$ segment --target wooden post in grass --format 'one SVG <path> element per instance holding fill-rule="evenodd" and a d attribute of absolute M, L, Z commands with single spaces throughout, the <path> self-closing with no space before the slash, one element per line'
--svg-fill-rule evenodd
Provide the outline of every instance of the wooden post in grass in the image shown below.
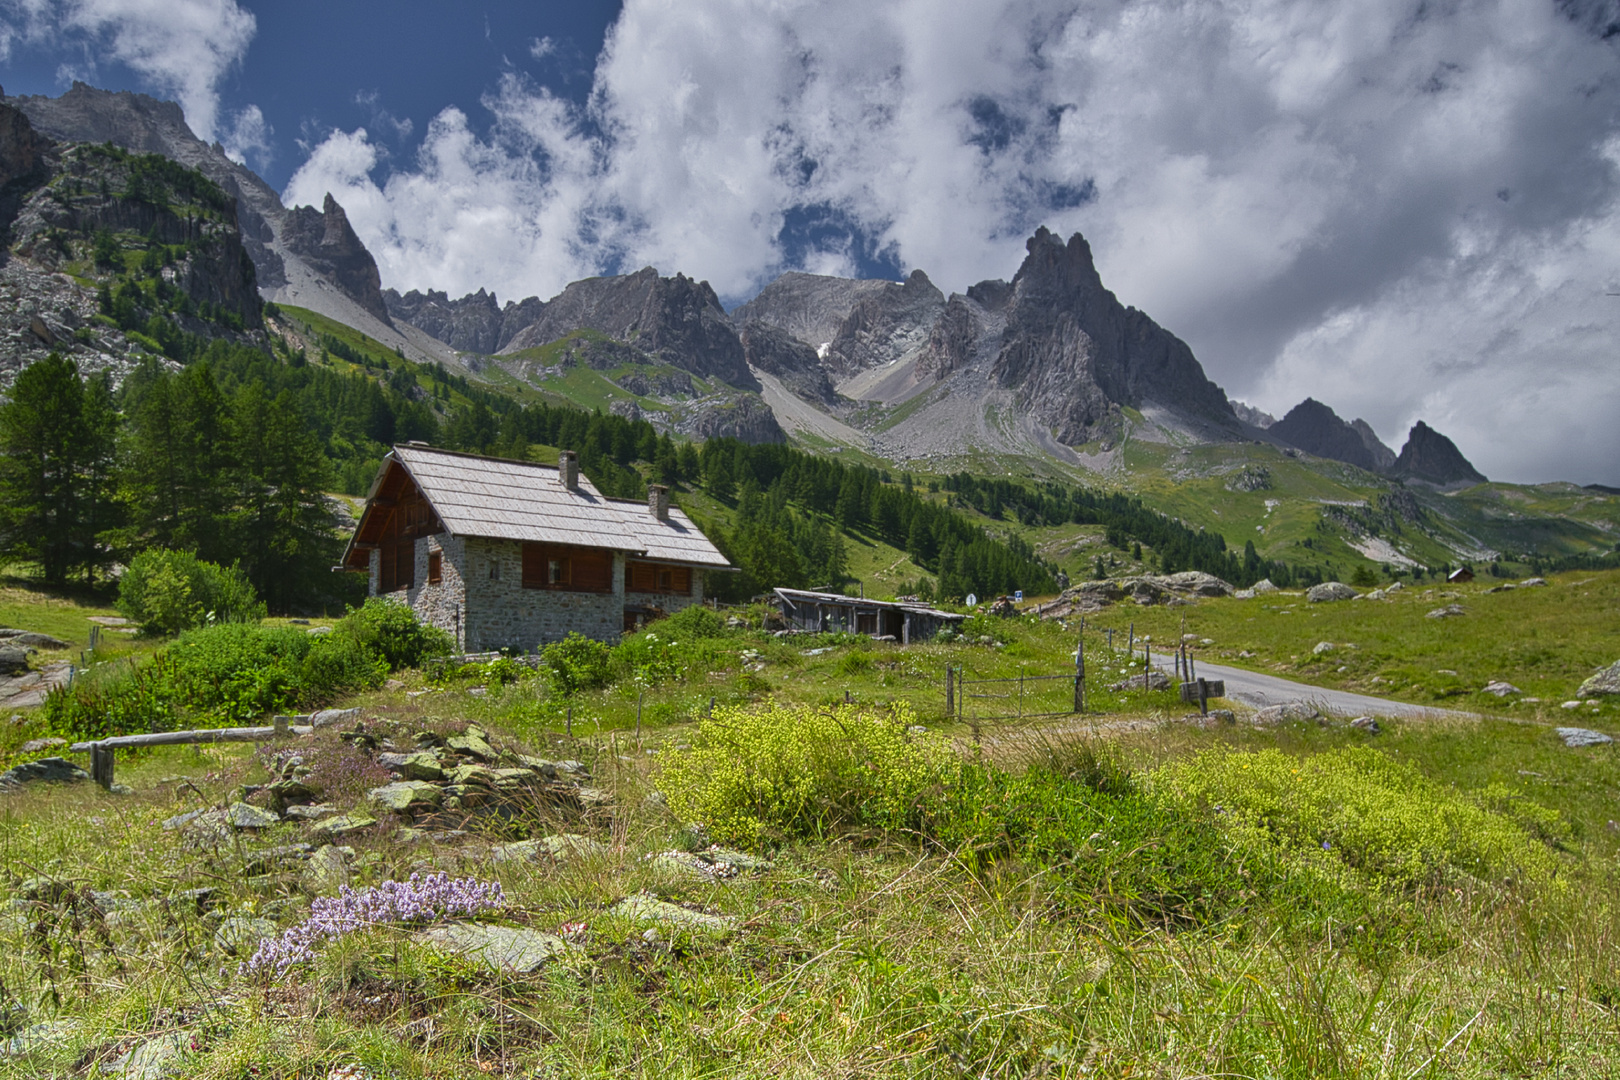
<path fill-rule="evenodd" d="M 947 665 L 945 671 L 945 713 L 947 717 L 955 717 L 954 685 L 954 675 L 952 665 Z"/>
<path fill-rule="evenodd" d="M 286 715 L 282 714 L 278 714 L 273 717 L 274 738 L 286 738 L 290 733 L 290 718 Z"/>
<path fill-rule="evenodd" d="M 709 699 L 707 716 L 712 717 L 716 700 L 714 696 Z"/>
<path fill-rule="evenodd" d="M 638 693 L 635 734 L 639 746 L 641 738 L 642 722 L 642 713 L 644 697 L 644 689 Z"/>
<path fill-rule="evenodd" d="M 568 738 L 572 738 L 572 706 L 568 705 L 565 718 L 565 731 Z"/>
<path fill-rule="evenodd" d="M 852 699 L 850 690 L 846 688 L 844 692 L 844 703 L 847 705 L 852 704 Z"/>
<path fill-rule="evenodd" d="M 1150 689 L 1149 682 L 1149 674 L 1151 670 L 1151 659 L 1150 644 L 1144 643 L 1144 691 Z"/>
<path fill-rule="evenodd" d="M 1085 669 L 1083 625 L 1082 621 L 1082 633 L 1078 641 L 1075 657 L 1076 663 L 1074 682 L 1074 693 L 1073 712 L 1079 714 L 1084 712 L 1084 687 Z"/>
<path fill-rule="evenodd" d="M 114 784 L 114 768 L 115 752 L 110 748 L 95 742 L 90 748 L 91 760 L 91 779 L 107 790 Z"/>
<path fill-rule="evenodd" d="M 1203 679 L 1198 679 L 1197 682 L 1200 712 L 1201 716 L 1208 716 L 1207 706 L 1209 687 L 1207 682 Z"/>

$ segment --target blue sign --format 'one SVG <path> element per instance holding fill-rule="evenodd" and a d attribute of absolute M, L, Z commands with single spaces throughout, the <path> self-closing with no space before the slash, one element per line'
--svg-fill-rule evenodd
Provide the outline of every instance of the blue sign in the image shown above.
<path fill-rule="evenodd" d="M 1024 595 L 1022 590 L 1017 590 L 1014 597 L 1016 601 L 1023 601 Z"/>

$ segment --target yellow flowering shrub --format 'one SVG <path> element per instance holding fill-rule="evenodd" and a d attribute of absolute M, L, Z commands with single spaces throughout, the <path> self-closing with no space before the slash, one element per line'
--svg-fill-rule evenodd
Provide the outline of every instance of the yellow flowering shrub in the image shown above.
<path fill-rule="evenodd" d="M 1562 829 L 1555 812 L 1519 806 L 1505 813 L 1505 792 L 1492 787 L 1476 797 L 1428 779 L 1416 769 L 1368 748 L 1345 748 L 1298 759 L 1273 749 L 1252 752 L 1211 750 L 1160 769 L 1153 778 L 1154 789 L 1191 812 L 1210 813 L 1235 840 L 1280 846 L 1323 864 L 1337 863 L 1375 880 L 1401 888 L 1440 881 L 1457 872 L 1485 879 L 1544 884 L 1554 880 L 1557 858 L 1543 841 Z"/>
<path fill-rule="evenodd" d="M 762 709 L 722 708 L 701 722 L 689 748 L 667 752 L 656 779 L 673 812 L 684 821 L 702 824 L 715 839 L 743 845 L 794 835 L 812 835 L 835 827 L 858 826 L 891 829 L 916 827 L 960 771 L 960 761 L 942 736 L 916 727 L 909 705 L 901 703 L 883 711 L 855 705 L 828 707 L 787 706 L 772 702 Z"/>

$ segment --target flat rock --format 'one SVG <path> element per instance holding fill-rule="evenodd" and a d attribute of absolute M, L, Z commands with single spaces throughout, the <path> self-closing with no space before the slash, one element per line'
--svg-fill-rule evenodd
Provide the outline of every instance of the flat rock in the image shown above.
<path fill-rule="evenodd" d="M 89 774 L 74 764 L 61 757 L 47 757 L 13 767 L 0 775 L 0 786 L 24 784 L 39 781 L 62 782 L 89 780 Z"/>
<path fill-rule="evenodd" d="M 328 804 L 306 804 L 286 807 L 284 815 L 288 820 L 296 820 L 313 821 L 322 819 L 336 813 L 336 807 Z"/>
<path fill-rule="evenodd" d="M 1500 680 L 1493 680 L 1483 687 L 1482 692 L 1501 697 L 1523 693 L 1520 689 L 1507 682 Z"/>
<path fill-rule="evenodd" d="M 397 813 L 410 813 L 437 807 L 443 796 L 441 789 L 430 782 L 406 780 L 390 784 L 371 790 L 368 794 L 368 799 L 382 807 Z"/>
<path fill-rule="evenodd" d="M 308 843 L 298 843 L 277 846 L 249 853 L 244 860 L 243 872 L 244 876 L 254 876 L 272 872 L 289 863 L 299 863 L 308 860 L 313 849 Z"/>
<path fill-rule="evenodd" d="M 348 723 L 359 719 L 361 709 L 358 708 L 320 710 L 310 716 L 310 726 L 317 728 Z"/>
<path fill-rule="evenodd" d="M 1313 603 L 1341 601 L 1352 600 L 1359 594 L 1349 586 L 1337 581 L 1331 581 L 1312 586 L 1307 590 L 1306 597 L 1307 601 Z"/>
<path fill-rule="evenodd" d="M 715 844 L 700 854 L 716 865 L 728 865 L 740 872 L 759 873 L 775 869 L 775 864 L 767 859 L 734 849 Z"/>
<path fill-rule="evenodd" d="M 378 825 L 378 819 L 371 815 L 362 811 L 355 811 L 344 815 L 323 819 L 311 826 L 309 831 L 312 835 L 328 837 L 341 836 Z"/>
<path fill-rule="evenodd" d="M 68 744 L 66 739 L 55 737 L 48 737 L 31 740 L 24 743 L 20 748 L 20 753 L 27 754 L 37 753 L 49 749 Z"/>
<path fill-rule="evenodd" d="M 644 860 L 657 869 L 678 874 L 684 874 L 710 880 L 724 879 L 735 877 L 738 871 L 735 867 L 712 862 L 697 854 L 679 850 L 670 850 L 647 855 Z"/>
<path fill-rule="evenodd" d="M 1150 690 L 1167 690 L 1171 688 L 1171 677 L 1163 672 L 1156 669 L 1147 674 L 1146 683 L 1146 688 Z M 1140 674 L 1128 677 L 1110 686 L 1110 690 L 1114 692 L 1122 692 L 1130 690 L 1144 690 L 1144 677 Z"/>
<path fill-rule="evenodd" d="M 571 952 L 573 948 L 558 935 L 532 929 L 464 923 L 456 923 L 427 930 L 415 936 L 417 940 L 471 960 L 491 970 L 522 974 L 537 971 L 546 964 Z"/>
<path fill-rule="evenodd" d="M 244 802 L 234 802 L 225 811 L 225 820 L 231 827 L 239 829 L 252 829 L 267 828 L 281 823 L 282 817 L 273 811 L 254 806 Z"/>
<path fill-rule="evenodd" d="M 388 752 L 377 754 L 377 763 L 398 773 L 408 780 L 436 781 L 444 778 L 445 772 L 438 758 L 430 752 L 419 751 L 411 753 L 396 753 Z"/>
<path fill-rule="evenodd" d="M 262 940 L 276 935 L 278 931 L 275 923 L 263 918 L 232 916 L 223 920 L 215 931 L 213 938 L 216 947 L 229 954 L 245 957 L 252 954 Z"/>
<path fill-rule="evenodd" d="M 70 647 L 70 643 L 50 635 L 36 632 L 20 631 L 10 636 L 6 641 L 7 644 L 29 648 L 54 649 L 65 649 Z"/>
<path fill-rule="evenodd" d="M 0 675 L 8 676 L 21 675 L 29 670 L 27 650 L 21 647 L 7 644 L 0 647 Z"/>
<path fill-rule="evenodd" d="M 1620 695 L 1620 661 L 1616 661 L 1613 665 L 1600 670 L 1583 682 L 1577 692 L 1578 698 Z"/>
<path fill-rule="evenodd" d="M 143 1042 L 128 1053 L 108 1064 L 101 1075 L 131 1080 L 161 1080 L 182 1075 L 191 1040 L 188 1032 L 166 1032 Z"/>
<path fill-rule="evenodd" d="M 1426 614 L 1426 618 L 1439 619 L 1463 616 L 1467 613 L 1462 606 L 1457 604 L 1451 604 L 1444 607 L 1432 610 Z"/>
<path fill-rule="evenodd" d="M 53 1020 L 30 1025 L 19 1030 L 9 1038 L 0 1042 L 0 1057 L 20 1057 L 59 1045 L 67 1040 L 78 1027 L 78 1022 L 73 1020 Z"/>
<path fill-rule="evenodd" d="M 1273 725 L 1293 721 L 1305 721 L 1316 719 L 1319 715 L 1317 708 L 1306 702 L 1291 702 L 1264 707 L 1254 714 L 1253 721 L 1256 725 Z"/>
<path fill-rule="evenodd" d="M 1540 577 L 1532 577 L 1519 582 L 1520 587 L 1548 587 L 1548 582 Z"/>
<path fill-rule="evenodd" d="M 594 839 L 576 834 L 559 834 L 496 846 L 490 853 L 491 860 L 497 862 L 550 860 L 559 861 L 573 857 L 597 855 L 607 851 L 607 846 Z"/>
<path fill-rule="evenodd" d="M 1350 720 L 1349 726 L 1354 729 L 1362 731 L 1368 734 L 1379 734 L 1382 730 L 1377 720 L 1369 715 Z"/>
<path fill-rule="evenodd" d="M 497 753 L 481 735 L 464 734 L 446 739 L 446 746 L 452 751 L 487 762 L 497 760 Z"/>
<path fill-rule="evenodd" d="M 733 918 L 694 911 L 660 899 L 648 893 L 639 893 L 625 898 L 610 910 L 615 914 L 640 921 L 657 923 L 712 932 L 724 932 L 734 928 L 735 922 Z"/>
<path fill-rule="evenodd" d="M 1334 651 L 1337 646 L 1331 642 L 1323 641 L 1314 646 L 1312 651 L 1314 655 L 1320 655 Z"/>
<path fill-rule="evenodd" d="M 1613 742 L 1612 736 L 1588 729 L 1569 727 L 1559 727 L 1555 729 L 1555 734 L 1562 739 L 1567 747 L 1575 748 L 1607 744 Z"/>

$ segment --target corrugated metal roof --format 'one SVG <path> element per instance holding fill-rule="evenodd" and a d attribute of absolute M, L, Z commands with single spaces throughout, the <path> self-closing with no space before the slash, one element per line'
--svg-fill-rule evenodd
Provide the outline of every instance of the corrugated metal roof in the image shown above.
<path fill-rule="evenodd" d="M 727 560 L 681 511 L 671 508 L 669 522 L 660 522 L 644 503 L 606 498 L 580 473 L 576 492 L 562 486 L 556 466 L 483 457 L 416 446 L 395 446 L 393 454 L 421 489 L 446 529 L 457 535 L 612 549 L 660 560 L 712 567 L 729 567 Z"/>
<path fill-rule="evenodd" d="M 950 621 L 958 621 L 966 619 L 963 615 L 941 611 L 921 602 L 905 601 L 886 601 L 821 592 L 778 587 L 772 590 L 778 598 L 796 607 L 798 603 L 893 609 L 925 614 Z"/>

